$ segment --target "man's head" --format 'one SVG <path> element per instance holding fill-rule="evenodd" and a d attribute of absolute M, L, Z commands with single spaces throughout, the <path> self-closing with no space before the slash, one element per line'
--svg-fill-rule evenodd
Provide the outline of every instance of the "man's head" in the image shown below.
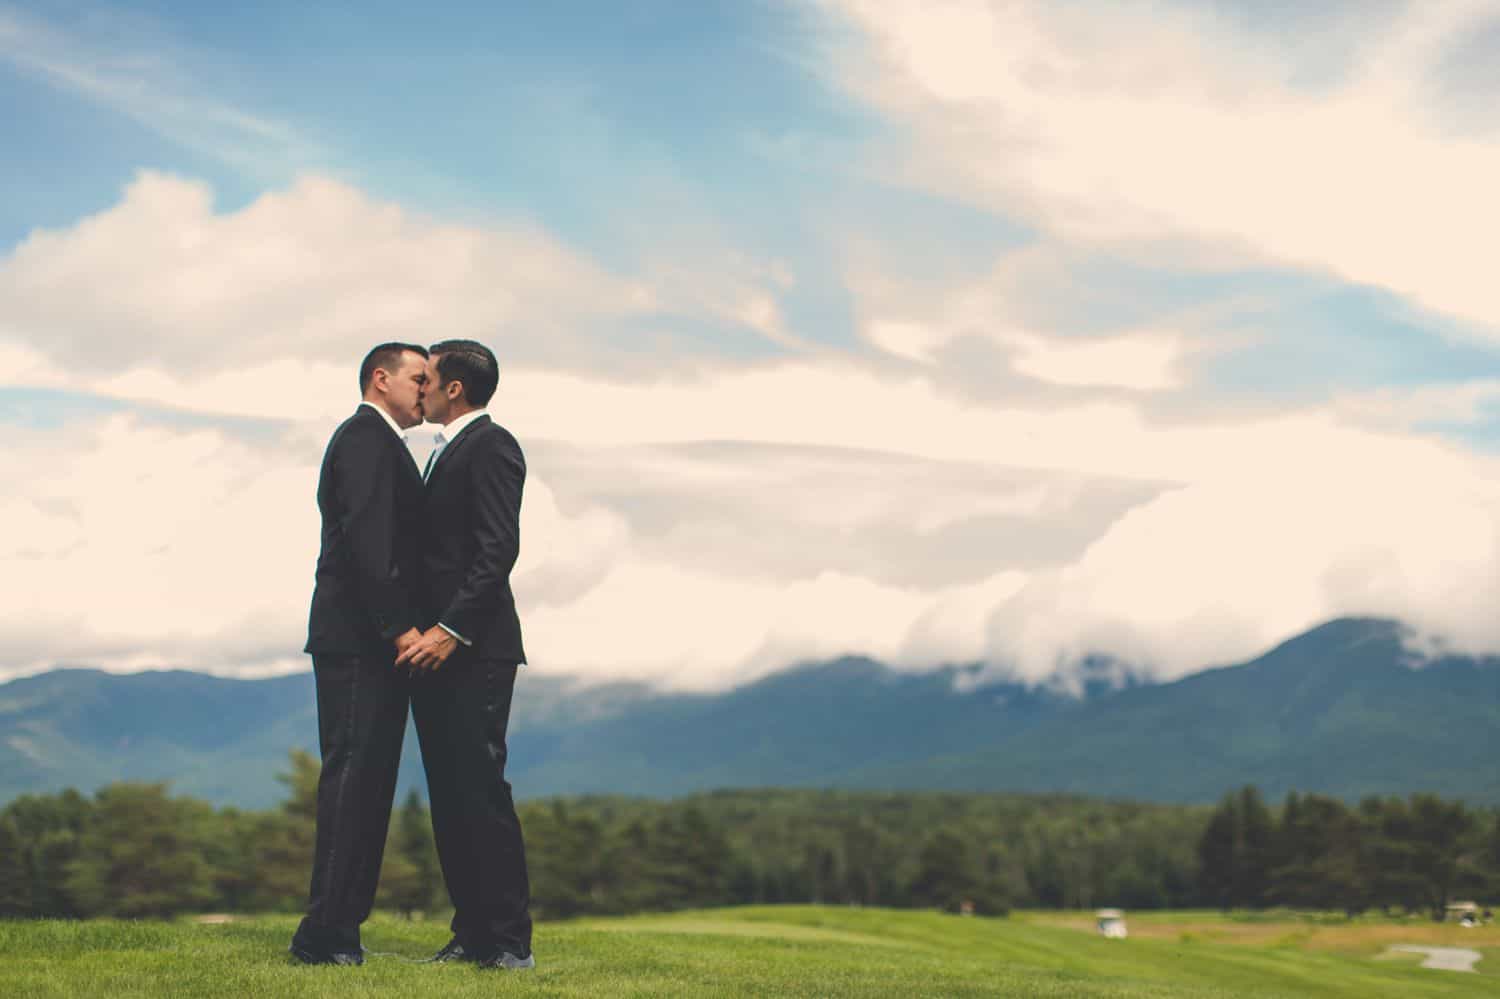
<path fill-rule="evenodd" d="M 423 401 L 425 418 L 432 422 L 446 424 L 470 411 L 485 407 L 492 397 L 498 384 L 498 365 L 494 354 L 484 345 L 472 340 L 448 340 L 433 345 L 428 349 L 427 378 Z"/>
<path fill-rule="evenodd" d="M 421 346 L 399 343 L 385 343 L 375 347 L 366 356 L 360 368 L 360 386 L 363 399 L 381 407 L 402 428 L 415 427 L 423 421 L 422 390 L 427 376 L 426 363 L 428 352 Z"/>

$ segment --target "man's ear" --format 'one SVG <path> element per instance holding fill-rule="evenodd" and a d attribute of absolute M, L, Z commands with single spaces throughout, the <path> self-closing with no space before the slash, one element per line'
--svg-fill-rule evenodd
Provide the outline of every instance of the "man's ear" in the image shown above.
<path fill-rule="evenodd" d="M 372 387 L 376 388 L 383 393 L 387 392 L 389 388 L 389 372 L 382 368 L 376 367 L 372 374 Z"/>

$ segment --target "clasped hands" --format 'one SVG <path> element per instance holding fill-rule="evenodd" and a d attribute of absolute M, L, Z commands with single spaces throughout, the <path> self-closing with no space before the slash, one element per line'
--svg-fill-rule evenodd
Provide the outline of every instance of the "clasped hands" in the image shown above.
<path fill-rule="evenodd" d="M 458 640 L 449 632 L 437 624 L 422 633 L 414 627 L 394 640 L 398 654 L 394 665 L 399 668 L 404 666 L 417 670 L 435 670 L 442 666 L 458 646 Z"/>

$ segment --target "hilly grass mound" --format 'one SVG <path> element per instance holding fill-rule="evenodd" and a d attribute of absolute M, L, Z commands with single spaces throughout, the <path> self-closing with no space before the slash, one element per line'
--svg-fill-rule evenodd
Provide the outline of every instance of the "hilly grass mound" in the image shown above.
<path fill-rule="evenodd" d="M 298 996 L 397 995 L 414 997 L 519 994 L 555 996 L 655 996 L 659 995 L 1140 997 L 1313 996 L 1495 996 L 1500 935 L 1492 926 L 1460 938 L 1485 953 L 1478 975 L 1428 971 L 1404 960 L 1379 959 L 1389 937 L 1423 943 L 1458 933 L 1457 929 L 1354 922 L 1324 928 L 1300 919 L 1239 921 L 1205 914 L 1156 914 L 1132 921 L 1133 939 L 1111 942 L 1086 931 L 1087 915 L 1026 914 L 1007 920 L 964 918 L 933 913 L 801 906 L 734 909 L 542 924 L 537 933 L 538 970 L 524 973 L 483 973 L 467 967 L 417 964 L 446 940 L 444 923 L 377 916 L 366 927 L 364 944 L 374 952 L 364 968 L 306 968 L 292 964 L 283 951 L 297 920 L 288 916 L 245 918 L 214 926 L 192 922 L 0 922 L 0 976 L 6 996 Z"/>

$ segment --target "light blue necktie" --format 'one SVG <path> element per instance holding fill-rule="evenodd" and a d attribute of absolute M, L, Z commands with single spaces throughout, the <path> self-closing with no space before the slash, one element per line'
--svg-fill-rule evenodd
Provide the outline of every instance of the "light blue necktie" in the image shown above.
<path fill-rule="evenodd" d="M 439 455 L 446 445 L 447 441 L 442 432 L 440 431 L 435 435 L 434 448 L 428 459 L 423 472 L 423 481 L 426 482 L 429 478 L 437 460 Z"/>

